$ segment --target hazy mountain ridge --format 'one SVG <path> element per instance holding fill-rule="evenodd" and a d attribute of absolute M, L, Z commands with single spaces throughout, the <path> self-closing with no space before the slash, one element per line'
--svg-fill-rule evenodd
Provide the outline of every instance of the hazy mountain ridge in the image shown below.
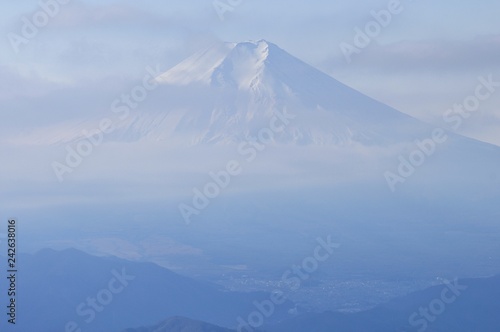
<path fill-rule="evenodd" d="M 19 311 L 24 313 L 18 325 L 23 330 L 51 331 L 64 329 L 67 324 L 76 324 L 85 331 L 122 331 L 127 328 L 126 332 L 229 332 L 233 330 L 206 323 L 202 321 L 218 322 L 223 326 L 236 326 L 236 317 L 246 315 L 256 309 L 252 306 L 253 299 L 264 300 L 265 296 L 227 292 L 221 292 L 209 285 L 186 278 L 149 263 L 134 263 L 110 257 L 95 257 L 76 250 L 53 251 L 44 250 L 34 255 L 23 255 L 23 273 L 21 280 L 24 289 L 19 298 Z M 414 332 L 425 325 L 427 331 L 492 332 L 500 325 L 500 317 L 494 313 L 500 309 L 500 276 L 489 278 L 451 281 L 394 300 L 367 311 L 351 314 L 327 312 L 320 314 L 311 313 L 293 317 L 283 312 L 293 307 L 287 304 L 276 307 L 277 311 L 267 319 L 262 331 L 274 332 L 339 331 L 368 332 Z M 85 306 L 86 315 L 76 314 L 85 312 L 78 308 L 90 298 L 99 298 L 104 290 L 115 288 L 119 283 L 111 284 L 115 278 L 125 286 L 99 311 L 95 311 L 88 323 L 90 305 Z M 419 308 L 436 308 L 436 301 L 444 308 L 438 312 L 430 310 L 433 320 L 425 320 Z M 185 317 L 198 317 L 193 320 L 179 317 L 179 312 Z M 130 326 L 151 326 L 134 329 Z M 161 321 L 169 316 L 174 318 Z"/>
<path fill-rule="evenodd" d="M 33 255 L 22 255 L 23 274 L 19 276 L 19 284 L 23 284 L 23 291 L 19 296 L 19 312 L 23 312 L 23 319 L 19 319 L 17 326 L 24 331 L 50 332 L 64 329 L 67 324 L 74 325 L 85 331 L 118 331 L 134 326 L 149 325 L 171 316 L 184 316 L 226 326 L 236 325 L 236 318 L 254 310 L 253 300 L 260 301 L 269 297 L 266 292 L 240 293 L 228 292 L 215 285 L 191 279 L 177 274 L 151 263 L 137 263 L 111 257 L 97 257 L 72 249 L 60 251 L 45 249 Z M 283 317 L 292 305 L 288 302 L 277 308 L 276 318 Z"/>

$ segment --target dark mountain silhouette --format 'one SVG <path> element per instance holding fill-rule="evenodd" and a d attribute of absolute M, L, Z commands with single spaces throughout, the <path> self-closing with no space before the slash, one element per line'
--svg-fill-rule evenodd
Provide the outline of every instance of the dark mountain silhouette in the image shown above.
<path fill-rule="evenodd" d="M 18 298 L 19 321 L 16 327 L 23 331 L 35 331 L 42 332 L 65 331 L 77 332 L 79 327 L 83 331 L 110 332 L 117 331 L 136 326 L 148 326 L 171 316 L 186 316 L 224 326 L 236 326 L 238 316 L 244 317 L 256 309 L 252 302 L 269 299 L 269 293 L 245 293 L 227 292 L 214 285 L 193 280 L 151 263 L 132 262 L 112 257 L 97 257 L 72 249 L 61 251 L 46 249 L 32 255 L 22 255 L 19 260 L 22 264 L 22 271 L 19 275 L 18 283 L 23 286 Z M 286 316 L 291 304 L 288 302 L 276 308 L 274 318 Z"/>

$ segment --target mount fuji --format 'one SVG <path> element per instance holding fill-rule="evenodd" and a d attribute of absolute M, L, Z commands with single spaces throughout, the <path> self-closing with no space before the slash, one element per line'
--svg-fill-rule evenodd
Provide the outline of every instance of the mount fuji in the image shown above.
<path fill-rule="evenodd" d="M 273 133 L 274 142 L 303 145 L 336 145 L 347 146 L 351 144 L 374 145 L 395 144 L 411 140 L 419 133 L 429 132 L 430 126 L 360 93 L 296 58 L 274 44 L 261 40 L 256 42 L 228 43 L 217 44 L 195 54 L 171 69 L 153 78 L 148 84 L 155 86 L 155 90 L 149 93 L 146 100 L 132 109 L 123 99 L 115 103 L 107 116 L 122 115 L 113 122 L 114 131 L 105 137 L 112 141 L 164 141 L 190 145 L 205 143 L 223 143 L 240 142 L 255 136 L 264 128 L 268 128 L 270 119 L 277 114 L 290 114 L 290 123 Z M 51 134 L 45 133 L 29 140 L 39 143 L 68 143 L 84 138 L 83 131 L 98 127 L 101 118 L 77 123 L 59 128 L 51 128 Z"/>
<path fill-rule="evenodd" d="M 258 130 L 265 127 L 274 112 L 285 110 L 297 116 L 297 121 L 293 123 L 278 136 L 277 141 L 304 144 L 345 144 L 350 142 L 371 143 L 395 142 L 401 140 L 403 131 L 425 128 L 421 123 L 365 96 L 341 83 L 292 56 L 274 44 L 262 40 L 257 42 L 229 43 L 220 44 L 197 53 L 155 79 L 161 84 L 168 86 L 200 86 L 210 91 L 213 100 L 205 102 L 205 107 L 177 113 L 174 131 L 180 131 L 184 128 L 196 128 L 197 135 L 190 141 L 213 142 L 238 141 L 257 134 Z M 155 132 L 157 128 L 164 132 L 160 126 L 150 126 L 148 131 Z"/>
<path fill-rule="evenodd" d="M 442 163 L 424 177 L 424 185 L 432 179 L 445 179 L 449 183 L 455 183 L 459 180 L 478 184 L 478 191 L 483 191 L 485 186 L 493 190 L 499 177 L 496 165 L 500 164 L 500 148 L 438 128 L 400 112 L 349 87 L 291 55 L 276 45 L 264 40 L 254 42 L 218 43 L 197 53 L 165 72 L 148 70 L 148 74 L 142 82 L 115 100 L 103 116 L 39 130 L 35 133 L 21 136 L 20 140 L 31 145 L 67 145 L 89 140 L 95 145 L 97 134 L 102 142 L 133 143 L 165 143 L 168 147 L 211 146 L 278 144 L 288 148 L 311 146 L 325 148 L 321 158 L 332 153 L 337 157 L 328 159 L 326 163 L 343 163 L 336 173 L 358 180 L 367 178 L 359 175 L 371 173 L 379 181 L 382 173 L 392 191 L 439 149 Z M 102 129 L 103 119 L 108 121 L 108 132 Z M 362 165 L 353 173 L 352 163 Z M 349 160 L 344 157 L 356 155 Z"/>

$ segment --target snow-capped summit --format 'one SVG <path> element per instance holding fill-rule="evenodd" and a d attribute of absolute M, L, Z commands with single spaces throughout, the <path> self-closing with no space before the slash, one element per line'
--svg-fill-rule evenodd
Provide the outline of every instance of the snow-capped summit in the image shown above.
<path fill-rule="evenodd" d="M 164 84 L 183 85 L 194 83 L 200 83 L 216 87 L 225 86 L 232 86 L 241 89 L 248 89 L 257 83 L 263 72 L 271 52 L 275 57 L 280 50 L 274 45 L 263 40 L 256 42 L 232 43 L 225 43 L 217 44 L 210 48 L 199 52 L 192 56 L 158 77 L 157 81 Z"/>
<path fill-rule="evenodd" d="M 178 134 L 191 132 L 187 139 L 190 143 L 207 142 L 231 142 L 243 140 L 255 134 L 267 124 L 274 113 L 285 110 L 295 115 L 296 119 L 282 133 L 275 135 L 275 141 L 303 144 L 345 144 L 356 142 L 367 144 L 392 143 L 399 141 L 415 130 L 426 130 L 427 125 L 374 100 L 343 84 L 291 55 L 276 45 L 264 40 L 235 43 L 220 43 L 195 54 L 156 78 L 157 82 L 165 86 L 185 87 L 186 92 L 195 87 L 203 87 L 209 90 L 212 97 L 202 108 L 186 104 L 181 109 L 169 109 L 164 112 L 177 115 L 170 116 L 170 125 Z M 152 135 L 158 139 L 174 139 L 167 131 L 150 128 L 158 133 Z"/>
<path fill-rule="evenodd" d="M 290 114 L 289 120 L 272 133 L 274 142 L 293 144 L 333 144 L 337 145 L 360 144 L 371 145 L 396 143 L 413 139 L 412 133 L 426 131 L 429 126 L 368 97 L 298 59 L 277 46 L 264 40 L 253 42 L 221 43 L 200 51 L 164 73 L 154 78 L 159 87 L 148 94 L 147 101 L 131 111 L 130 115 L 114 124 L 115 130 L 106 136 L 107 140 L 130 141 L 142 140 L 165 141 L 190 145 L 201 143 L 224 143 L 239 142 L 250 139 L 270 126 L 270 121 L 278 114 Z M 65 142 L 76 140 L 82 137 L 81 131 L 65 130 L 68 134 L 57 133 L 57 142 Z M 95 128 L 98 121 L 81 123 L 79 127 Z"/>

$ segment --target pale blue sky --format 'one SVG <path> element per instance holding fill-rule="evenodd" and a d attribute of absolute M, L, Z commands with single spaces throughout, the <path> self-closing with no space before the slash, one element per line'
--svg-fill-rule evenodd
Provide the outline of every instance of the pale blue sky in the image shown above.
<path fill-rule="evenodd" d="M 77 1 L 61 6 L 61 11 L 17 54 L 13 52 L 7 37 L 8 32 L 19 33 L 22 26 L 21 17 L 31 17 L 40 9 L 38 1 L 6 2 L 0 15 L 0 50 L 0 87 L 5 87 L 0 98 L 12 100 L 13 96 L 40 94 L 53 88 L 82 86 L 83 90 L 92 82 L 140 77 L 146 66 L 160 64 L 167 69 L 194 52 L 216 40 L 237 41 L 252 39 L 268 39 L 296 56 L 365 93 L 424 120 L 437 123 L 445 109 L 474 91 L 478 76 L 493 74 L 500 78 L 500 26 L 498 22 L 500 2 L 491 0 L 474 2 L 401 0 L 403 11 L 393 17 L 392 22 L 379 33 L 367 48 L 349 64 L 345 61 L 339 46 L 343 42 L 353 43 L 355 27 L 364 27 L 372 18 L 370 12 L 387 8 L 389 0 L 353 1 L 280 1 L 244 0 L 231 12 L 227 12 L 224 21 L 220 20 L 213 6 L 213 0 L 125 1 Z M 479 115 L 462 128 L 464 134 L 500 144 L 500 120 L 500 93 L 485 103 Z"/>

